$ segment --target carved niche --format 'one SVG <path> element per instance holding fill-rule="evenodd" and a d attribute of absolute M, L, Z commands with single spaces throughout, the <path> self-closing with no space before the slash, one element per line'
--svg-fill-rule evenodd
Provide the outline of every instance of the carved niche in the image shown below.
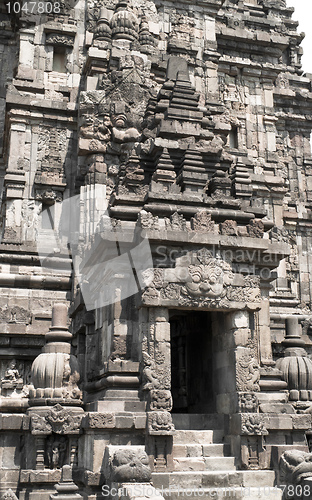
<path fill-rule="evenodd" d="M 61 436 L 52 434 L 47 440 L 46 447 L 46 458 L 49 469 L 54 469 L 61 468 L 66 462 L 66 458 L 68 447 L 68 440 L 66 436 Z"/>

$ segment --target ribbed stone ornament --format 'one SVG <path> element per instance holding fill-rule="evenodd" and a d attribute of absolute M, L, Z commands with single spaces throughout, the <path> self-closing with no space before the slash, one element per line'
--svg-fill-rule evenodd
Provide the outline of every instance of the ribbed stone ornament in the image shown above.
<path fill-rule="evenodd" d="M 112 32 L 112 37 L 115 39 L 124 39 L 132 41 L 138 39 L 139 33 L 139 23 L 137 18 L 134 13 L 130 9 L 128 0 L 120 0 L 116 7 L 116 11 L 111 20 L 110 25 Z"/>
<path fill-rule="evenodd" d="M 94 38 L 105 41 L 110 41 L 112 36 L 112 32 L 111 28 L 109 24 L 107 10 L 105 7 L 102 7 L 100 11 L 100 15 L 97 24 L 94 35 Z"/>
<path fill-rule="evenodd" d="M 70 341 L 72 336 L 67 327 L 67 306 L 64 304 L 54 304 L 52 311 L 52 324 L 48 333 L 45 335 L 46 343 L 41 354 L 35 359 L 32 365 L 31 374 L 33 386 L 30 390 L 30 399 L 41 404 L 43 403 L 42 399 L 50 399 L 54 402 L 60 402 L 70 404 L 80 404 L 81 392 L 78 387 L 79 375 L 79 368 L 77 360 L 75 356 L 71 354 L 71 348 Z"/>
<path fill-rule="evenodd" d="M 277 368 L 283 373 L 283 379 L 287 382 L 290 393 L 290 400 L 312 400 L 312 362 L 307 356 L 307 354 L 304 348 L 305 342 L 301 337 L 301 333 L 299 329 L 297 318 L 290 318 L 286 320 L 286 337 L 282 343 L 286 348 L 284 352 L 284 357 L 278 360 L 276 364 Z"/>

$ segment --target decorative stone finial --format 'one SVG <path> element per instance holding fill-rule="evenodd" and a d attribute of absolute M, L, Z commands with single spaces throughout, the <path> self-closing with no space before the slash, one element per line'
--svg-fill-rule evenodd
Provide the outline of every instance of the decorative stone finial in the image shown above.
<path fill-rule="evenodd" d="M 71 348 L 70 341 L 72 336 L 67 327 L 67 305 L 58 303 L 54 305 L 52 311 L 52 324 L 49 331 L 45 337 L 46 343 L 41 354 L 34 360 L 31 371 L 33 386 L 29 393 L 31 404 L 46 404 L 50 400 L 54 403 L 60 403 L 68 405 L 75 405 L 80 404 L 81 394 L 77 384 L 80 378 L 78 364 L 76 357 L 71 354 Z"/>
<path fill-rule="evenodd" d="M 139 33 L 139 23 L 137 18 L 130 7 L 129 0 L 120 0 L 117 4 L 115 13 L 112 18 L 110 22 L 110 26 L 112 30 L 112 37 L 115 39 L 124 39 L 132 41 L 138 39 Z"/>
<path fill-rule="evenodd" d="M 110 25 L 109 25 L 107 9 L 105 7 L 101 7 L 100 12 L 99 18 L 97 22 L 97 25 L 95 30 L 94 37 L 95 38 L 99 40 L 110 41 L 112 36 L 112 31 Z"/>
<path fill-rule="evenodd" d="M 307 356 L 307 354 L 304 348 L 305 342 L 301 337 L 300 326 L 296 317 L 286 319 L 286 337 L 282 343 L 286 348 L 284 352 L 284 357 L 278 360 L 276 364 L 277 368 L 280 369 L 283 375 L 283 379 L 287 382 L 290 393 L 289 399 L 294 401 L 299 400 L 312 400 L 312 362 Z"/>

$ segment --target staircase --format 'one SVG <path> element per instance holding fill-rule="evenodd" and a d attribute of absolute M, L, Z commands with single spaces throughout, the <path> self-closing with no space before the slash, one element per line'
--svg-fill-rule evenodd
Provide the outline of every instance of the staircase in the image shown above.
<path fill-rule="evenodd" d="M 186 498 L 196 499 L 227 498 L 243 500 L 280 500 L 282 496 L 282 491 L 274 487 L 275 475 L 273 471 L 261 471 L 255 470 L 241 471 L 236 469 L 235 457 L 230 456 L 230 445 L 225 442 L 224 430 L 225 424 L 223 415 L 210 414 L 173 414 L 173 420 L 176 430 L 173 437 L 173 458 L 174 472 L 153 473 L 153 483 L 156 489 L 168 500 L 182 500 Z"/>

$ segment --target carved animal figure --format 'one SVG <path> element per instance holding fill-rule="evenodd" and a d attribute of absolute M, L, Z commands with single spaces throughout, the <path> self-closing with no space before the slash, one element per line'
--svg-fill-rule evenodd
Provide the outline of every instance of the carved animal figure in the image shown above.
<path fill-rule="evenodd" d="M 288 484 L 300 484 L 304 479 L 308 477 L 312 477 L 312 453 L 308 453 L 303 451 L 297 450 L 293 450 L 284 452 L 280 459 L 280 463 L 279 463 L 281 478 Z"/>

